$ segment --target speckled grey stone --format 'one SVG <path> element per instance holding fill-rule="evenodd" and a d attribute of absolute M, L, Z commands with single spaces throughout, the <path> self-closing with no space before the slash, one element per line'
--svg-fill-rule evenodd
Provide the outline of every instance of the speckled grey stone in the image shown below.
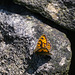
<path fill-rule="evenodd" d="M 14 0 L 14 2 L 16 2 L 18 4 L 23 5 L 32 11 L 39 13 L 46 18 L 55 22 L 59 25 L 68 29 L 73 30 L 75 31 L 75 0 Z"/>
<path fill-rule="evenodd" d="M 71 61 L 71 51 L 70 46 L 71 46 L 69 41 L 65 34 L 61 32 L 54 28 L 53 28 L 46 24 L 41 21 L 34 16 L 36 15 L 28 15 L 29 13 L 24 15 L 21 15 L 14 13 L 2 10 L 0 10 L 0 28 L 1 34 L 3 38 L 4 39 L 0 41 L 0 74 L 15 75 L 43 75 L 41 74 L 46 75 L 67 75 L 68 73 Z M 50 56 L 42 56 L 33 54 L 33 50 L 35 49 L 38 39 L 42 34 L 45 34 L 47 37 L 49 42 L 51 43 L 52 47 L 51 51 L 52 55 Z M 27 11 L 25 12 L 27 13 Z"/>

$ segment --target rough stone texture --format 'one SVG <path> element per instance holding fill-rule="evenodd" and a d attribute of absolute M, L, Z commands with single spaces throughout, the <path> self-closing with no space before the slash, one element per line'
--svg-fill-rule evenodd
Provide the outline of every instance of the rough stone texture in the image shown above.
<path fill-rule="evenodd" d="M 64 27 L 68 29 L 74 30 L 75 32 L 75 0 L 14 0 L 14 2 L 18 3 L 16 4 L 21 4 L 25 6 L 32 11 L 35 11 L 39 13 L 43 16 L 50 20 L 54 21 L 55 22 L 59 25 Z"/>
<path fill-rule="evenodd" d="M 0 10 L 0 39 L 1 37 L 0 44 L 0 73 L 4 75 L 4 74 L 11 75 L 38 75 L 36 74 L 40 75 L 44 74 L 45 75 L 67 75 L 68 73 L 71 60 L 71 54 L 70 43 L 65 34 L 59 31 L 54 28 L 53 28 L 39 20 L 34 16 L 36 15 L 31 15 L 30 12 L 26 11 L 26 8 L 24 13 L 23 11 L 23 15 L 21 15 L 14 13 L 2 10 Z M 42 56 L 33 54 L 33 50 L 35 49 L 38 39 L 42 34 L 46 34 L 47 37 L 50 42 L 51 42 L 52 46 L 51 53 L 53 54 L 50 56 Z"/>

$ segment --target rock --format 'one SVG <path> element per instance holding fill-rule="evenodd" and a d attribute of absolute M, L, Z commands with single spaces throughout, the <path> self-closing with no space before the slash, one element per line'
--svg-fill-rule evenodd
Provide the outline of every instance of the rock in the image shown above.
<path fill-rule="evenodd" d="M 26 6 L 26 7 L 32 11 L 39 13 L 46 18 L 57 23 L 57 25 L 59 25 L 68 29 L 73 30 L 75 31 L 75 1 L 73 0 L 14 0 L 14 2 L 16 2 L 18 4 Z"/>
<path fill-rule="evenodd" d="M 44 23 L 34 16 L 36 16 L 35 14 L 31 16 L 31 13 L 25 9 L 25 12 L 23 12 L 23 15 L 10 12 L 2 10 L 0 10 L 0 28 L 1 34 L 3 38 L 0 43 L 0 72 L 1 74 L 14 75 L 36 75 L 36 74 L 40 75 L 44 74 L 47 75 L 51 74 L 49 75 L 67 75 L 68 73 L 71 61 L 71 55 L 70 43 L 68 39 L 65 34 L 61 32 L 56 29 L 51 27 L 47 24 Z M 36 46 L 38 39 L 42 34 L 45 34 L 50 42 L 52 46 L 51 53 L 53 54 L 50 56 L 44 56 L 33 54 L 33 52 Z"/>
<path fill-rule="evenodd" d="M 3 39 L 3 37 L 0 30 L 0 43 Z"/>

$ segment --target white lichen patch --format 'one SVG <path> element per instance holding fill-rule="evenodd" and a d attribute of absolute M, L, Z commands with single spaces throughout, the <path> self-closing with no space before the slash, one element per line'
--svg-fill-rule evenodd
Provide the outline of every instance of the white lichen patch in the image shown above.
<path fill-rule="evenodd" d="M 52 17 L 53 19 L 58 20 L 58 16 L 56 15 L 60 10 L 60 9 L 57 4 L 56 5 L 54 4 L 49 3 L 46 9 Z M 54 7 L 58 7 L 57 9 Z"/>
<path fill-rule="evenodd" d="M 69 44 L 67 47 L 67 50 L 71 52 L 71 49 Z"/>
<path fill-rule="evenodd" d="M 8 73 L 9 72 L 4 69 L 6 68 L 0 67 L 0 71 L 4 73 Z M 1 75 L 1 74 L 0 73 L 0 75 Z"/>
<path fill-rule="evenodd" d="M 19 22 L 15 24 L 14 28 L 16 33 L 21 36 L 23 36 L 27 35 L 32 36 L 34 31 L 34 29 L 32 29 L 32 25 L 34 25 L 32 21 L 23 20 L 24 22 L 24 24 L 21 23 L 21 19 Z M 18 26 L 17 27 L 17 25 L 18 25 Z"/>
<path fill-rule="evenodd" d="M 4 40 L 2 43 L 1 41 L 0 48 L 2 51 L 6 46 Z"/>
<path fill-rule="evenodd" d="M 59 63 L 60 66 L 63 66 L 65 63 L 66 57 L 62 57 L 61 61 Z"/>

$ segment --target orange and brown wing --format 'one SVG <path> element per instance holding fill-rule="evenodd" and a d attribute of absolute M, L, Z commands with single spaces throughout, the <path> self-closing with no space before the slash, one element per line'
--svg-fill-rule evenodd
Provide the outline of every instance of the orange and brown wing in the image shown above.
<path fill-rule="evenodd" d="M 34 51 L 35 52 L 41 48 L 45 48 L 47 44 L 47 40 L 45 34 L 43 34 L 39 39 L 36 47 Z"/>
<path fill-rule="evenodd" d="M 46 47 L 50 53 L 51 48 L 51 44 L 48 42 L 47 41 L 47 46 Z"/>
<path fill-rule="evenodd" d="M 52 55 L 48 50 L 47 48 L 42 48 L 38 50 L 34 53 L 41 55 Z"/>
<path fill-rule="evenodd" d="M 42 53 L 49 52 L 46 48 L 41 48 L 38 50 L 36 51 L 40 53 L 41 51 Z"/>
<path fill-rule="evenodd" d="M 48 53 L 49 53 L 51 49 L 51 45 L 48 41 L 46 47 L 38 49 L 37 52 Z"/>
<path fill-rule="evenodd" d="M 51 53 L 49 53 L 51 48 L 51 46 L 49 42 L 48 42 L 45 34 L 43 34 L 39 39 L 36 47 L 34 51 L 36 53 L 46 55 L 51 55 Z"/>

